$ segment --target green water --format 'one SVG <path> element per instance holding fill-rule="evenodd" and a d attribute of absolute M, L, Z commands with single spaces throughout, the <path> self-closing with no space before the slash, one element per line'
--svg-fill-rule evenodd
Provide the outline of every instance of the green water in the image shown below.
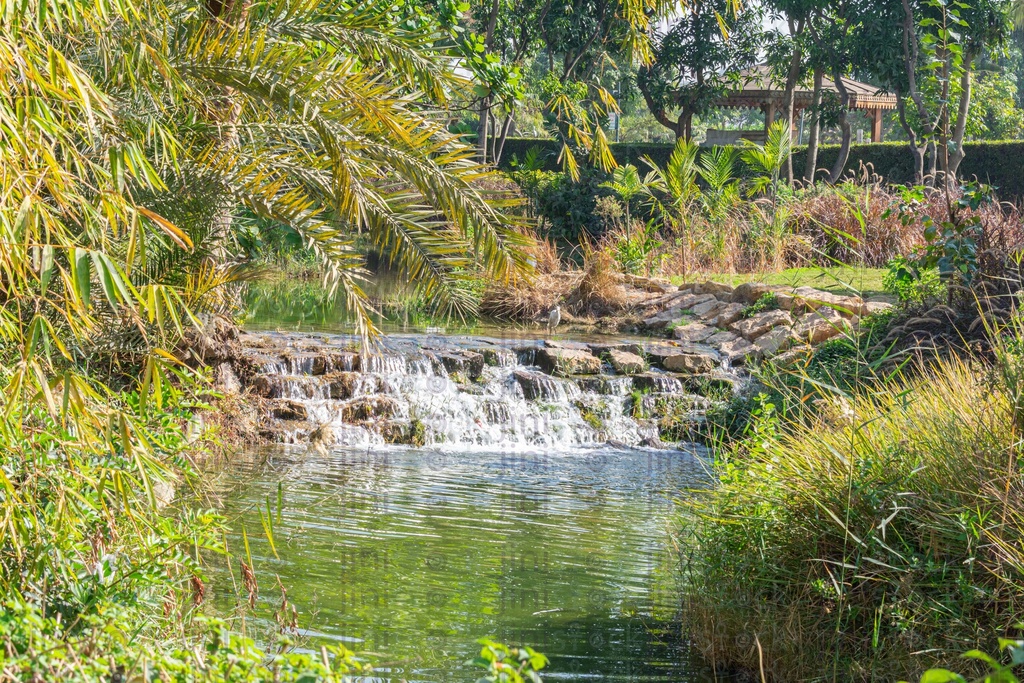
<path fill-rule="evenodd" d="M 702 461 L 681 452 L 596 450 L 561 453 L 483 452 L 451 453 L 397 449 L 310 454 L 297 450 L 271 449 L 252 454 L 252 460 L 225 473 L 217 495 L 236 532 L 231 542 L 238 545 L 242 527 L 246 529 L 260 585 L 259 605 L 248 629 L 268 628 L 281 600 L 276 574 L 298 610 L 302 648 L 338 641 L 376 661 L 385 679 L 430 681 L 473 681 L 478 674 L 464 663 L 479 650 L 474 640 L 487 635 L 512 644 L 529 644 L 551 657 L 548 680 L 697 681 L 709 678 L 689 657 L 678 627 L 677 561 L 668 532 L 674 498 L 705 480 Z M 279 559 L 272 553 L 256 510 L 268 504 L 277 518 L 279 485 L 283 504 L 273 532 Z M 228 579 L 216 580 L 218 604 L 227 612 L 235 608 Z"/>

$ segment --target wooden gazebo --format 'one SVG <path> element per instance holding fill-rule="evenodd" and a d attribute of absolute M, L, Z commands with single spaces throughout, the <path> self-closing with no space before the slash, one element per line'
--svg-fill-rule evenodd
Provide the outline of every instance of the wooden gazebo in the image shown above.
<path fill-rule="evenodd" d="M 763 141 L 769 127 L 779 113 L 785 110 L 785 86 L 774 80 L 767 66 L 759 65 L 743 71 L 740 76 L 740 88 L 732 91 L 714 102 L 714 106 L 725 108 L 744 108 L 759 109 L 765 113 L 765 126 L 763 131 L 737 130 L 708 130 L 708 144 L 733 144 L 740 138 Z M 842 78 L 849 95 L 849 109 L 866 111 L 871 118 L 871 142 L 882 142 L 882 112 L 895 109 L 897 105 L 896 96 L 889 94 L 881 93 L 877 87 L 848 78 Z M 794 107 L 795 113 L 811 106 L 813 101 L 813 93 L 811 89 L 798 84 L 794 93 Z M 829 78 L 822 83 L 822 90 L 839 94 L 836 85 Z M 798 117 L 794 116 L 794 126 Z"/>

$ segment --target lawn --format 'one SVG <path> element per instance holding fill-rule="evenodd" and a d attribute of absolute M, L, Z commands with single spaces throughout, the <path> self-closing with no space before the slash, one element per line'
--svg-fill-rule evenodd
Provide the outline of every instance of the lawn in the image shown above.
<path fill-rule="evenodd" d="M 794 268 L 774 273 L 711 274 L 704 273 L 686 276 L 675 276 L 670 279 L 674 285 L 709 280 L 735 285 L 745 282 L 757 281 L 772 285 L 781 285 L 794 287 L 809 286 L 832 292 L 847 294 L 858 294 L 867 298 L 886 294 L 882 285 L 882 278 L 887 269 L 846 266 L 829 268 L 819 267 Z"/>

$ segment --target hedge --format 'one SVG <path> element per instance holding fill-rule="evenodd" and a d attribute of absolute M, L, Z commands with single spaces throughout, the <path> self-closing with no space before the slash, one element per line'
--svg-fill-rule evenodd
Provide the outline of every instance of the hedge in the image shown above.
<path fill-rule="evenodd" d="M 997 187 L 1000 198 L 1010 200 L 1024 198 L 1024 141 L 985 141 L 964 143 L 966 154 L 960 169 L 963 177 L 976 177 L 983 182 Z M 857 170 L 862 162 L 871 166 L 876 173 L 892 184 L 909 184 L 913 182 L 913 160 L 906 142 L 852 145 L 846 169 Z M 549 139 L 509 138 L 506 142 L 500 167 L 509 169 L 514 157 L 522 161 L 531 147 L 539 147 L 545 170 L 559 170 L 557 159 L 561 148 L 557 141 Z M 611 143 L 611 149 L 619 164 L 632 164 L 644 171 L 643 157 L 648 156 L 658 165 L 664 166 L 673 148 L 672 144 L 658 143 Z M 819 149 L 818 168 L 830 168 L 840 148 L 836 145 L 826 145 Z M 801 146 L 794 153 L 794 166 L 798 173 L 803 170 L 806 148 Z M 743 169 L 737 169 L 738 175 L 743 175 Z"/>

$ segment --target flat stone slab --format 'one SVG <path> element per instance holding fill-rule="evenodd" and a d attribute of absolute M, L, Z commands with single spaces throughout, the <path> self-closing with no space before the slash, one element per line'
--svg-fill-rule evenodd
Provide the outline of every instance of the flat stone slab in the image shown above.
<path fill-rule="evenodd" d="M 793 324 L 792 318 L 788 312 L 781 310 L 774 310 L 760 313 L 732 324 L 729 328 L 749 341 L 761 336 L 777 326 L 784 325 L 789 326 Z"/>
<path fill-rule="evenodd" d="M 710 372 L 719 365 L 720 361 L 718 354 L 713 352 L 681 353 L 665 358 L 664 363 L 664 368 L 670 371 L 687 373 L 691 374 L 706 373 Z"/>
<path fill-rule="evenodd" d="M 692 323 L 675 327 L 673 331 L 673 337 L 679 340 L 695 343 L 704 341 L 718 331 L 714 327 L 699 323 Z"/>

